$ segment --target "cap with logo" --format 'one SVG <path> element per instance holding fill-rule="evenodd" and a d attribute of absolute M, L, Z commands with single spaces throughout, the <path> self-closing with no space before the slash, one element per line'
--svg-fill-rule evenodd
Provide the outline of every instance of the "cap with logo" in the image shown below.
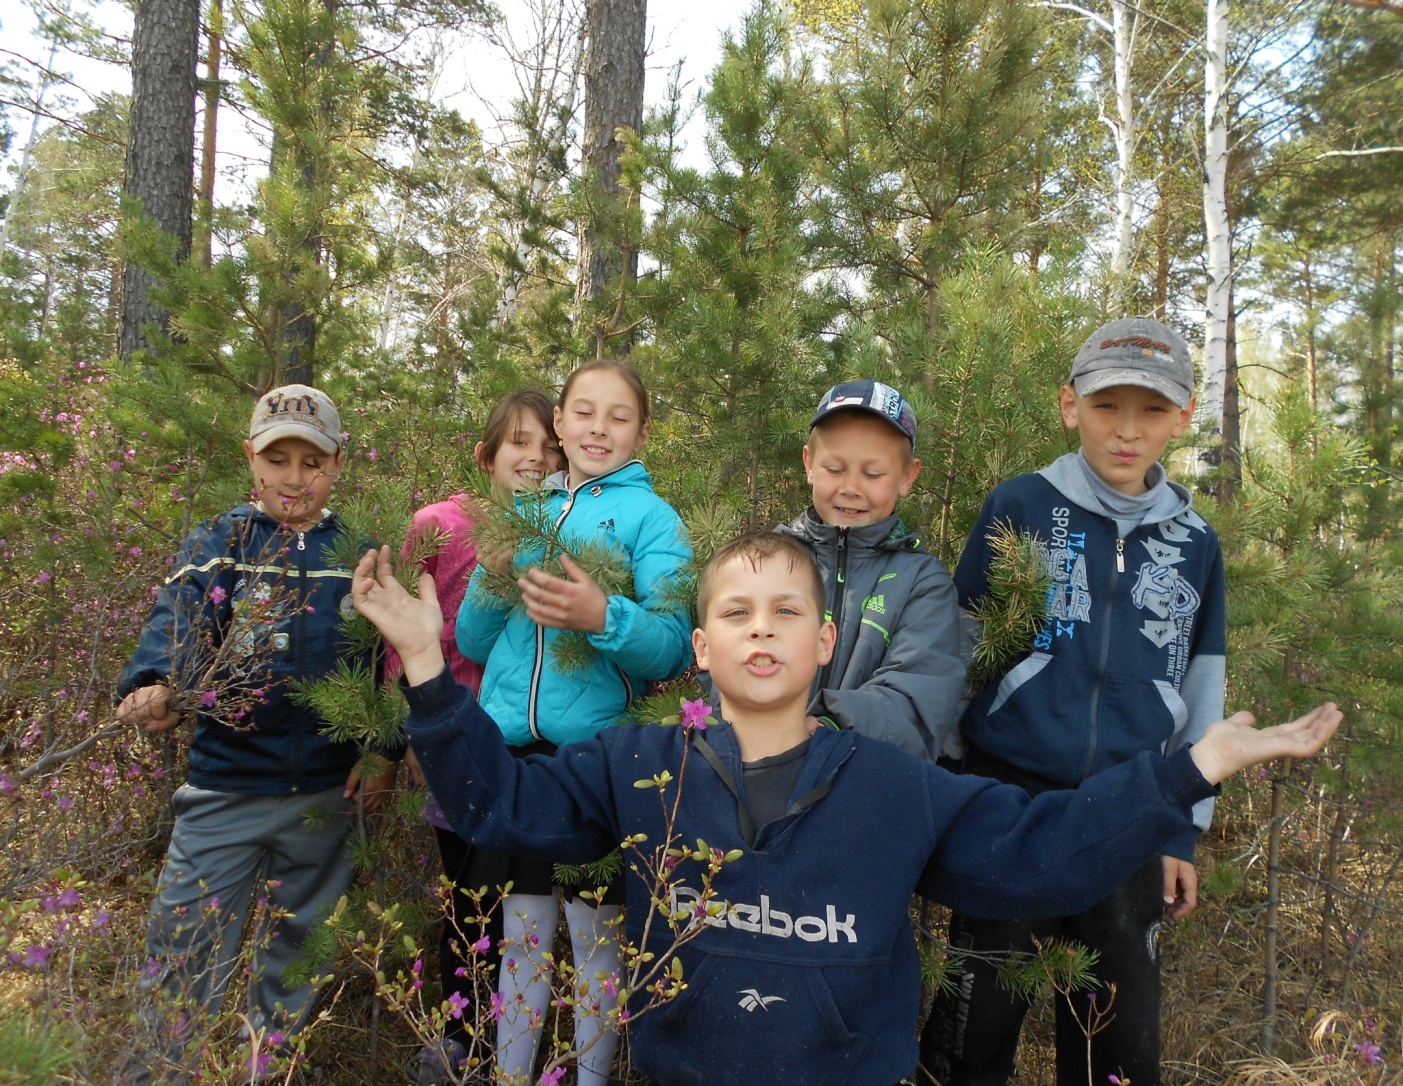
<path fill-rule="evenodd" d="M 810 431 L 833 412 L 845 410 L 860 410 L 882 417 L 909 440 L 914 451 L 916 439 L 916 420 L 914 411 L 906 399 L 894 388 L 876 380 L 859 380 L 838 384 L 829 389 L 820 401 L 810 426 Z"/>
<path fill-rule="evenodd" d="M 1187 407 L 1193 395 L 1193 367 L 1188 345 L 1179 335 L 1162 323 L 1143 317 L 1131 317 L 1113 321 L 1097 329 L 1080 348 L 1072 364 L 1069 380 L 1078 396 L 1085 396 L 1115 386 L 1134 385 L 1158 392 L 1182 409 Z"/>
<path fill-rule="evenodd" d="M 271 390 L 260 397 L 254 409 L 249 430 L 249 439 L 255 453 L 260 453 L 275 441 L 285 438 L 297 438 L 307 441 L 326 453 L 336 453 L 341 447 L 341 427 L 338 410 L 325 393 L 306 385 L 290 384 Z"/>

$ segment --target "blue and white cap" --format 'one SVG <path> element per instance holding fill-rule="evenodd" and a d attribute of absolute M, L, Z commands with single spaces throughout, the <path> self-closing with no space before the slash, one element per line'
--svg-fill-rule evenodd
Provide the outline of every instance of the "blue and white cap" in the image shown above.
<path fill-rule="evenodd" d="M 890 386 L 874 380 L 859 380 L 838 384 L 829 389 L 821 399 L 810 426 L 810 431 L 834 411 L 854 409 L 877 415 L 887 421 L 909 440 L 914 452 L 916 440 L 916 420 L 914 410 L 902 394 Z"/>

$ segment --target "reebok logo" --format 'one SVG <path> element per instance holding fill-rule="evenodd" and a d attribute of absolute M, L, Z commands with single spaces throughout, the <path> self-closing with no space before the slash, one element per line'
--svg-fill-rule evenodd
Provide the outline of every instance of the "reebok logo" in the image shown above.
<path fill-rule="evenodd" d="M 836 908 L 830 904 L 825 906 L 825 916 L 793 916 L 787 912 L 772 908 L 769 896 L 762 894 L 758 905 L 739 903 L 725 903 L 725 910 L 721 915 L 704 917 L 704 924 L 786 939 L 796 936 L 803 941 L 837 943 L 841 934 L 848 943 L 855 944 L 859 941 L 855 929 L 856 915 L 848 912 L 840 921 Z M 694 915 L 700 902 L 700 892 L 686 886 L 673 886 L 668 893 L 673 914 Z"/>
<path fill-rule="evenodd" d="M 739 1006 L 749 1012 L 759 1009 L 768 1010 L 770 1004 L 787 1001 L 782 997 L 776 996 L 765 996 L 759 993 L 755 988 L 740 991 L 736 993 L 743 997 L 739 1002 Z"/>

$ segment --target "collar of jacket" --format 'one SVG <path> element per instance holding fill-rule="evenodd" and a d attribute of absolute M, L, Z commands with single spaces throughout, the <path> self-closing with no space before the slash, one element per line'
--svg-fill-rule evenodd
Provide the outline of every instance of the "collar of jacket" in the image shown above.
<path fill-rule="evenodd" d="M 898 515 L 894 513 L 888 517 L 874 523 L 846 529 L 849 548 L 853 550 L 865 549 L 872 551 L 926 551 L 918 537 L 909 531 Z M 786 525 L 779 526 L 776 530 L 815 545 L 832 545 L 837 539 L 841 528 L 824 523 L 811 505 L 805 512 Z"/>
<path fill-rule="evenodd" d="M 810 737 L 810 744 L 806 760 L 795 787 L 795 798 L 782 817 L 766 825 L 778 825 L 803 814 L 827 794 L 839 770 L 856 750 L 857 732 L 820 727 Z M 753 827 L 742 798 L 743 764 L 739 744 L 733 725 L 723 720 L 716 725 L 694 734 L 695 755 L 704 758 L 736 801 L 738 819 L 748 847 L 763 847 L 770 834 L 764 833 L 765 827 Z"/>
<path fill-rule="evenodd" d="M 572 496 L 581 490 L 597 485 L 615 485 L 651 487 L 651 477 L 641 461 L 633 459 L 604 475 L 593 477 L 571 488 L 567 485 L 568 469 L 561 470 L 546 478 L 542 484 L 543 489 L 559 491 Z"/>
<path fill-rule="evenodd" d="M 242 503 L 229 511 L 232 517 L 250 520 L 276 529 L 281 526 L 281 522 L 266 512 L 250 503 Z M 324 510 L 321 519 L 312 527 L 300 530 L 305 533 L 313 533 L 338 527 L 340 522 L 339 515 L 332 510 Z M 295 532 L 299 530 L 289 528 L 288 531 Z"/>

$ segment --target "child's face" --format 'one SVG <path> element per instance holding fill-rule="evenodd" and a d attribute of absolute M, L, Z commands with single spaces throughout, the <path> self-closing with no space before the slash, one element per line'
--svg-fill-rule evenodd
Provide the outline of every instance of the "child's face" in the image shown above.
<path fill-rule="evenodd" d="M 534 412 L 524 411 L 514 419 L 490 463 L 482 460 L 483 447 L 480 441 L 475 448 L 475 454 L 480 464 L 498 484 L 514 492 L 537 487 L 545 477 L 562 469 L 566 465 L 559 442 L 553 432 L 548 432 L 542 421 Z"/>
<path fill-rule="evenodd" d="M 815 510 L 825 524 L 841 527 L 853 527 L 877 522 L 893 514 L 897 499 L 910 493 L 921 464 L 911 454 L 911 445 L 894 427 L 868 412 L 844 411 L 833 414 L 816 427 L 802 454 Z"/>
<path fill-rule="evenodd" d="M 1060 402 L 1062 419 L 1066 428 L 1080 431 L 1082 448 L 1090 466 L 1109 486 L 1122 493 L 1133 496 L 1146 493 L 1145 477 L 1151 466 L 1162 457 L 1170 440 L 1184 433 L 1192 420 L 1194 400 L 1182 409 L 1158 392 L 1135 385 L 1114 386 L 1080 398 L 1068 384 L 1061 389 Z"/>
<path fill-rule="evenodd" d="M 834 625 L 824 618 L 822 604 L 815 596 L 811 575 L 801 569 L 791 569 L 783 555 L 755 564 L 739 555 L 713 573 L 713 588 L 701 626 L 692 633 L 698 668 L 710 672 L 728 718 L 744 720 L 747 715 L 804 712 L 816 670 L 831 658 L 836 634 Z"/>
<path fill-rule="evenodd" d="M 253 477 L 254 489 L 265 513 L 299 531 L 312 526 L 322 518 L 332 487 L 344 461 L 344 450 L 328 454 L 302 438 L 281 438 L 255 453 L 251 442 L 245 440 L 245 450 Z"/>
<path fill-rule="evenodd" d="M 647 440 L 649 427 L 641 419 L 641 409 L 633 390 L 621 375 L 608 368 L 583 373 L 572 383 L 566 403 L 555 409 L 555 424 L 569 468 L 569 483 L 573 487 L 588 479 L 604 475 L 627 463 Z"/>

